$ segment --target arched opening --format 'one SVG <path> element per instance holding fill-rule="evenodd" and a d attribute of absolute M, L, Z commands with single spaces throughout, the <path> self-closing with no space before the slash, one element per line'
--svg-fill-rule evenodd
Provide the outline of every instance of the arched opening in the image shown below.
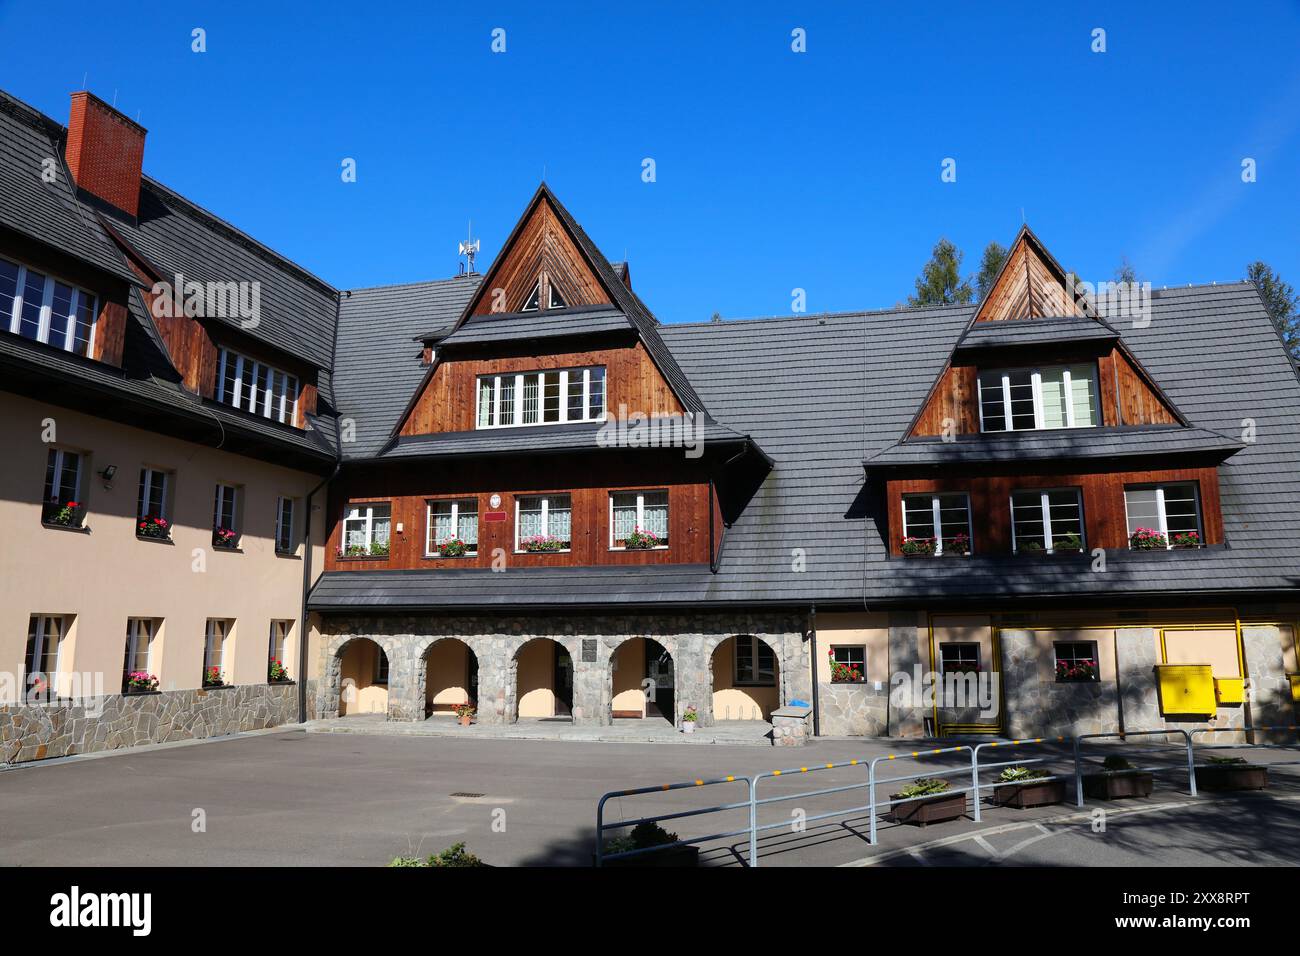
<path fill-rule="evenodd" d="M 675 723 L 675 680 L 673 659 L 663 646 L 651 638 L 631 638 L 620 644 L 611 659 L 613 674 L 611 711 L 614 719 L 636 719 L 665 720 L 671 725 Z"/>
<path fill-rule="evenodd" d="M 745 720 L 769 721 L 773 710 L 780 706 L 780 683 L 779 662 L 775 649 L 759 637 L 752 635 L 739 635 L 722 641 L 712 654 L 712 701 L 714 721 Z"/>
<path fill-rule="evenodd" d="M 376 641 L 365 638 L 359 638 L 348 643 L 341 651 L 339 710 L 339 716 L 353 716 L 361 714 L 388 714 L 388 700 L 389 662 L 385 652 Z"/>
<path fill-rule="evenodd" d="M 558 642 L 547 638 L 536 638 L 523 644 L 515 654 L 516 716 L 518 720 L 572 720 L 573 694 L 573 662 L 568 650 Z"/>
<path fill-rule="evenodd" d="M 478 662 L 475 653 L 465 642 L 454 638 L 447 638 L 435 642 L 426 651 L 423 661 L 425 669 L 425 718 L 453 716 L 455 707 L 467 703 L 478 703 Z"/>

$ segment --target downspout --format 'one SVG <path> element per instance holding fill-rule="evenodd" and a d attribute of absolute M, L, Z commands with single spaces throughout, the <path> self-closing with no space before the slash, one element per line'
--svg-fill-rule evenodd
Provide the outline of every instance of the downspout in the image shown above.
<path fill-rule="evenodd" d="M 309 622 L 307 605 L 311 582 L 312 558 L 312 498 L 336 477 L 341 469 L 341 459 L 336 459 L 332 472 L 307 494 L 306 501 L 306 520 L 304 536 L 304 560 L 302 586 L 298 654 L 298 723 L 305 723 L 307 718 L 307 676 L 306 672 L 308 653 Z"/>
<path fill-rule="evenodd" d="M 812 668 L 813 737 L 821 737 L 820 726 L 820 717 L 819 696 L 817 676 L 818 662 L 818 656 L 816 630 L 816 610 L 815 604 L 810 606 L 808 618 L 808 630 L 810 641 L 810 648 Z"/>

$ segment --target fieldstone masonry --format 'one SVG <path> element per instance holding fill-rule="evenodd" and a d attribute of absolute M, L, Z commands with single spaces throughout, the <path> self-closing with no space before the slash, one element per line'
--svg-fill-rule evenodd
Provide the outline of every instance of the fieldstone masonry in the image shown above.
<path fill-rule="evenodd" d="M 514 723 L 517 719 L 517 681 L 518 651 L 531 640 L 544 637 L 565 646 L 573 663 L 573 723 L 580 725 L 609 725 L 612 721 L 613 657 L 619 646 L 632 637 L 650 638 L 661 644 L 674 660 L 676 707 L 679 713 L 688 705 L 697 706 L 700 727 L 712 726 L 713 653 L 726 638 L 752 633 L 772 647 L 779 665 L 779 704 L 811 699 L 810 652 L 797 616 L 749 614 L 685 614 L 656 616 L 622 615 L 581 617 L 393 616 L 330 617 L 323 622 L 322 662 L 315 711 L 321 717 L 338 716 L 343 652 L 351 642 L 364 638 L 377 642 L 389 660 L 389 720 L 421 720 L 425 713 L 427 650 L 440 640 L 462 640 L 476 656 L 478 667 L 478 721 L 486 723 Z"/>
<path fill-rule="evenodd" d="M 1032 631 L 1005 629 L 999 632 L 1003 658 L 1002 678 L 1005 710 L 1004 730 L 1012 738 L 1063 736 L 1098 733 L 1115 733 L 1120 729 L 1118 697 L 1115 681 L 1068 683 L 1042 681 L 1036 640 Z"/>
<path fill-rule="evenodd" d="M 917 616 L 915 612 L 892 612 L 888 617 L 889 635 L 889 669 L 892 674 L 904 673 L 910 677 L 919 672 L 924 673 L 930 670 L 928 661 L 922 664 L 918 644 Z M 925 708 L 900 703 L 888 708 L 888 731 L 890 736 L 920 736 L 924 734 L 924 722 Z"/>
<path fill-rule="evenodd" d="M 1247 723 L 1253 726 L 1285 726 L 1295 723 L 1295 712 L 1280 650 L 1283 640 L 1278 626 L 1243 626 L 1242 631 L 1246 673 L 1248 681 L 1246 712 Z M 1255 735 L 1255 742 L 1294 742 L 1294 734 L 1285 732 L 1260 732 Z"/>
<path fill-rule="evenodd" d="M 811 721 L 812 708 L 808 706 L 785 706 L 772 711 L 772 741 L 774 746 L 802 746 L 812 734 Z"/>
<path fill-rule="evenodd" d="M 292 684 L 242 685 L 218 689 L 196 689 L 136 695 L 107 695 L 78 705 L 62 704 L 47 706 L 29 704 L 0 706 L 0 758 L 11 763 L 188 739 L 213 737 L 293 723 L 297 720 L 297 686 Z"/>

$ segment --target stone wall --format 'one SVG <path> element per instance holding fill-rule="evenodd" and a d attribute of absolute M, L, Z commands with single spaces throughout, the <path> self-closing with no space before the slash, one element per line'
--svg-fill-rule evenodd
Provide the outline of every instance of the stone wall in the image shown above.
<path fill-rule="evenodd" d="M 567 650 L 573 663 L 573 723 L 604 726 L 612 722 L 613 656 L 619 646 L 633 637 L 650 638 L 662 645 L 674 660 L 676 709 L 694 704 L 699 712 L 698 727 L 712 726 L 712 653 L 729 637 L 752 633 L 772 647 L 779 665 L 779 704 L 811 699 L 811 655 L 797 616 L 785 614 L 700 614 L 523 617 L 519 616 L 371 615 L 326 617 L 322 622 L 322 655 L 314 711 L 322 717 L 338 716 L 343 650 L 356 639 L 372 639 L 383 649 L 389 661 L 388 716 L 390 720 L 420 720 L 425 716 L 426 653 L 438 641 L 454 638 L 465 643 L 476 656 L 478 668 L 478 721 L 486 723 L 511 723 L 517 720 L 517 673 L 519 649 L 535 638 L 555 640 Z"/>
<path fill-rule="evenodd" d="M 885 683 L 881 690 L 876 690 L 871 682 L 858 683 L 840 682 L 818 682 L 818 701 L 820 712 L 820 733 L 829 736 L 888 736 L 889 710 L 889 686 Z"/>
<path fill-rule="evenodd" d="M 297 685 L 241 685 L 217 689 L 197 689 L 137 695 L 109 695 L 91 700 L 82 705 L 0 705 L 0 757 L 11 763 L 174 741 L 220 736 L 292 723 L 297 720 Z"/>

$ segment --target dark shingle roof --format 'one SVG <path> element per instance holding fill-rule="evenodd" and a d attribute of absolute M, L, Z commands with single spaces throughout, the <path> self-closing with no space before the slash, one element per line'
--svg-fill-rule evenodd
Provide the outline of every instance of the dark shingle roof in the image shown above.
<path fill-rule="evenodd" d="M 454 332 L 440 339 L 438 344 L 448 346 L 542 339 L 634 330 L 626 314 L 607 305 L 543 310 L 537 312 L 476 316 L 470 318 Z"/>
<path fill-rule="evenodd" d="M 1118 427 L 1011 432 L 957 436 L 951 442 L 936 438 L 915 438 L 889 446 L 865 461 L 868 471 L 881 468 L 1008 462 L 1024 460 L 1091 460 L 1124 457 L 1156 457 L 1174 454 L 1198 454 L 1221 460 L 1245 447 L 1243 443 L 1204 429 L 1176 426 Z"/>
<path fill-rule="evenodd" d="M 482 280 L 475 275 L 428 282 L 351 290 L 341 295 L 332 387 L 339 414 L 353 421 L 355 440 L 341 444 L 344 459 L 359 459 L 379 453 L 429 370 L 422 362 L 422 348 L 416 340 L 430 330 L 452 326 Z"/>
<path fill-rule="evenodd" d="M 958 343 L 958 350 L 1048 345 L 1070 342 L 1095 341 L 1114 341 L 1120 334 L 1104 322 L 1084 317 L 1060 317 L 1056 318 L 1032 318 L 981 322 L 973 324 Z"/>
<path fill-rule="evenodd" d="M 93 211 L 75 198 L 69 174 L 63 162 L 64 127 L 5 93 L 0 92 L 0 224 L 76 258 L 106 273 L 133 282 L 137 281 L 120 252 L 99 223 Z M 54 160 L 55 180 L 47 183 L 42 176 L 48 160 Z"/>

